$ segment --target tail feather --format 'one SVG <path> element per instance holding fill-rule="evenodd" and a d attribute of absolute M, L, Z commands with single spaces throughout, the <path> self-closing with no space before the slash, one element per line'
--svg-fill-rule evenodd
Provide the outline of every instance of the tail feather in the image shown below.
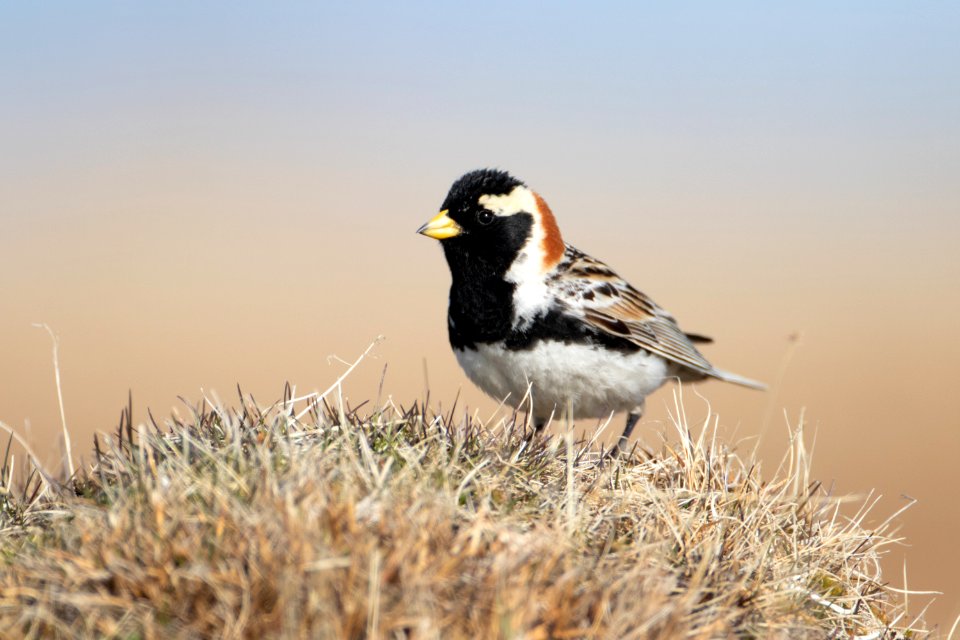
<path fill-rule="evenodd" d="M 727 382 L 758 390 L 766 390 L 768 385 L 733 373 L 717 369 L 713 369 L 709 374 L 713 377 Z"/>

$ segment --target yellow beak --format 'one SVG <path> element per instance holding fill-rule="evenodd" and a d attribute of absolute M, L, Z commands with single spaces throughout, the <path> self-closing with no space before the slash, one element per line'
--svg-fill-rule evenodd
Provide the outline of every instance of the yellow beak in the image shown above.
<path fill-rule="evenodd" d="M 439 240 L 455 237 L 462 233 L 462 228 L 453 220 L 447 214 L 449 210 L 443 210 L 436 216 L 417 230 L 417 233 Z"/>

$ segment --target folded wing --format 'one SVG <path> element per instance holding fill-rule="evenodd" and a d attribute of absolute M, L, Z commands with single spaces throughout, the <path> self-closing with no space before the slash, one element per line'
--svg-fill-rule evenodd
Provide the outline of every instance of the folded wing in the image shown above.
<path fill-rule="evenodd" d="M 629 340 L 644 349 L 700 374 L 755 388 L 764 388 L 763 384 L 714 368 L 696 348 L 692 342 L 710 342 L 710 339 L 695 334 L 687 335 L 680 329 L 674 317 L 647 296 L 633 287 L 604 264 L 568 245 L 566 255 L 553 275 L 558 302 L 571 313 L 582 314 L 583 319 L 599 331 Z"/>

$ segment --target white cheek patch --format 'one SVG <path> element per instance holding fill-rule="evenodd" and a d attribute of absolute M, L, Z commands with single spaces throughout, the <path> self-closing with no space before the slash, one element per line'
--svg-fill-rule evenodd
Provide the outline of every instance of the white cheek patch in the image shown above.
<path fill-rule="evenodd" d="M 514 322 L 523 328 L 537 315 L 547 309 L 552 300 L 545 282 L 544 255 L 544 229 L 541 219 L 541 214 L 535 194 L 526 187 L 517 186 L 509 194 L 492 196 L 488 195 L 480 196 L 478 203 L 498 216 L 509 216 L 523 212 L 533 216 L 534 222 L 530 236 L 505 275 L 506 280 L 515 284 L 514 303 L 515 307 Z"/>

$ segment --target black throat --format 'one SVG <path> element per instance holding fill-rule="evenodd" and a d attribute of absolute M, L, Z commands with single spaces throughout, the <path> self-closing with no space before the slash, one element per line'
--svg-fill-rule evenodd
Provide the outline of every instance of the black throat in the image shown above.
<path fill-rule="evenodd" d="M 514 310 L 513 297 L 515 285 L 505 280 L 505 275 L 516 255 L 515 251 L 491 251 L 489 247 L 475 247 L 468 237 L 460 241 L 448 241 L 443 244 L 444 251 L 452 276 L 449 304 L 448 327 L 451 346 L 456 349 L 474 348 L 477 343 L 486 343 L 504 339 L 511 329 Z"/>

